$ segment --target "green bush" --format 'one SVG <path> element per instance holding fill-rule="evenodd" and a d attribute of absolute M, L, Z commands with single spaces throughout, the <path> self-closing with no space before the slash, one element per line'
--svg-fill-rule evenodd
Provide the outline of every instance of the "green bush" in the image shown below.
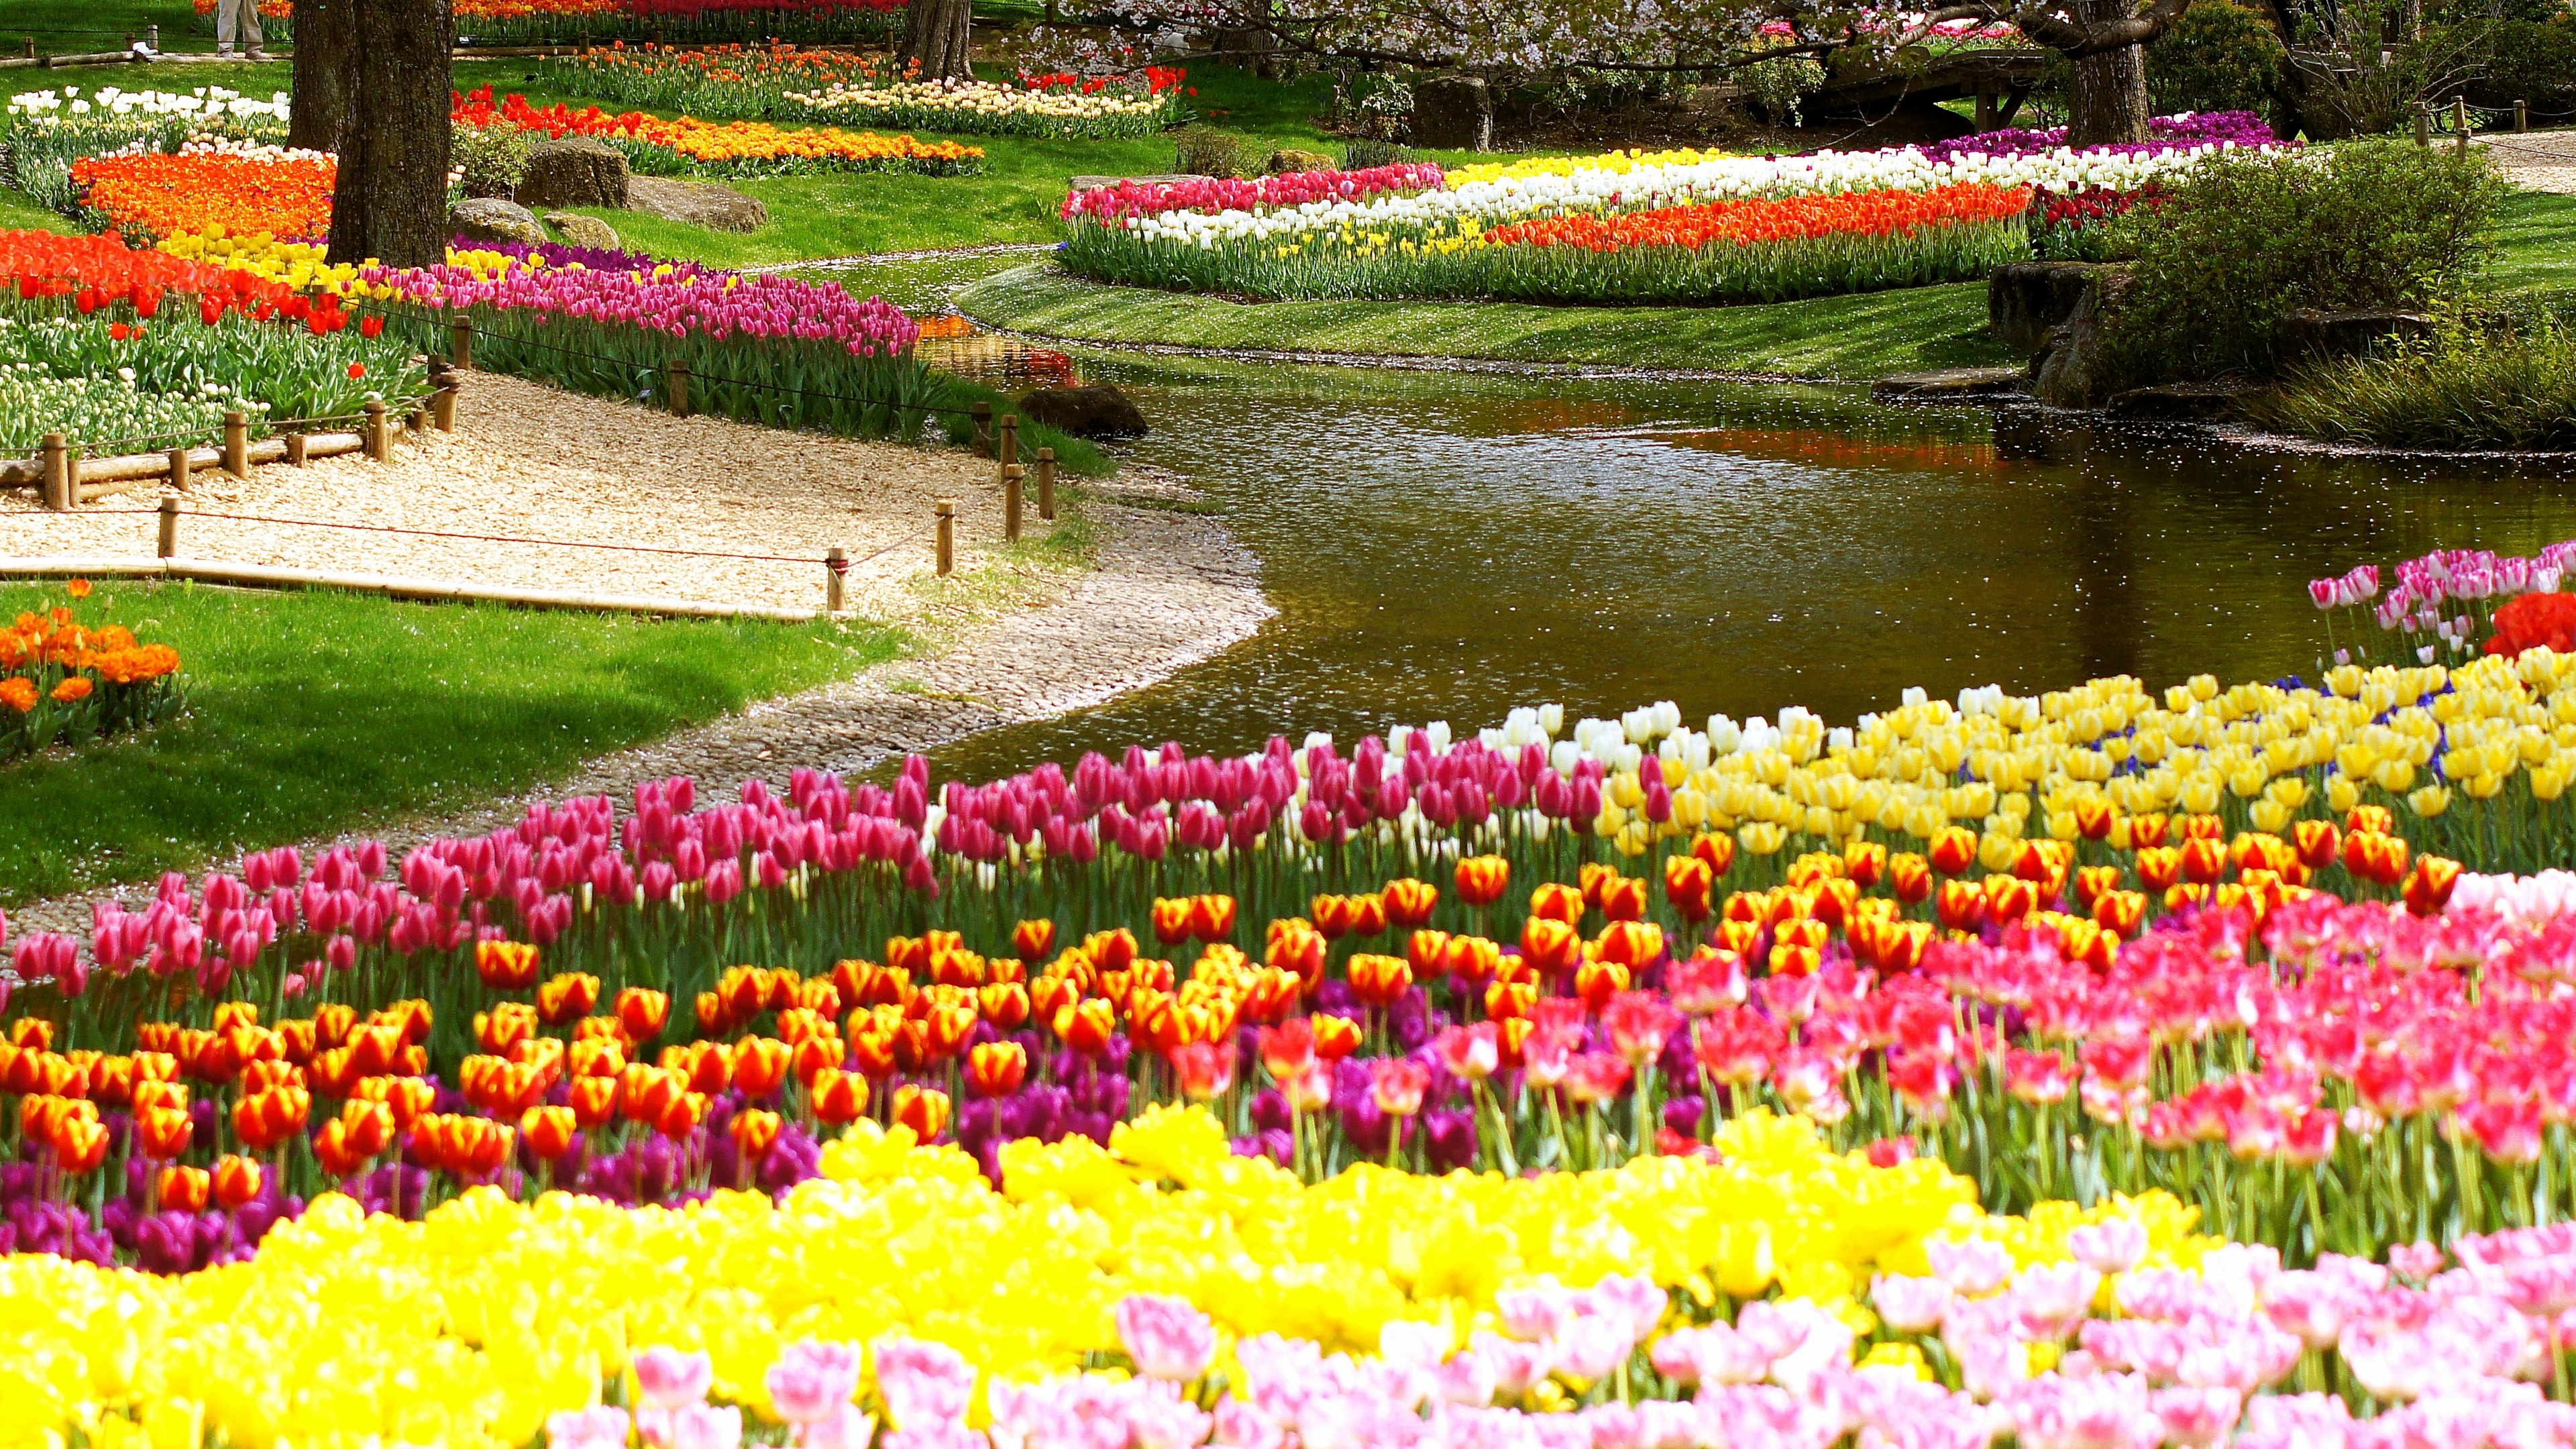
<path fill-rule="evenodd" d="M 2294 308 L 2432 308 L 2458 299 L 2494 253 L 2493 220 L 2505 189 L 2484 155 L 2458 156 L 2448 147 L 2424 149 L 2402 140 L 2368 140 L 2320 152 L 2216 157 L 2190 172 L 2166 206 L 2132 209 L 2118 224 L 2136 258 L 2129 291 L 2111 320 L 2110 340 L 2120 372 L 2141 381 L 2272 370 L 2278 321 Z"/>
<path fill-rule="evenodd" d="M 1366 138 L 1354 138 L 1346 144 L 1343 166 L 1350 170 L 1368 169 L 1421 159 L 1418 154 L 1406 147 L 1392 142 Z"/>
<path fill-rule="evenodd" d="M 495 124 L 490 126 L 459 125 L 454 128 L 450 162 L 462 173 L 461 189 L 467 197 L 509 197 L 525 174 L 530 150 L 530 133 L 513 126 Z"/>
<path fill-rule="evenodd" d="M 2523 329 L 2484 334 L 2465 327 L 2447 327 L 2435 341 L 2305 370 L 2280 392 L 2254 405 L 2254 416 L 2265 425 L 2332 441 L 2440 448 L 2576 449 L 2576 335 L 2545 319 Z"/>
<path fill-rule="evenodd" d="M 2152 104 L 2157 114 L 2225 110 L 2269 111 L 2287 57 L 2283 43 L 2258 13 L 2225 0 L 2195 0 L 2173 26 L 2147 47 L 2147 76 Z"/>
<path fill-rule="evenodd" d="M 2527 100 L 2534 111 L 2553 118 L 2567 113 L 2576 102 L 2576 19 L 2562 15 L 2544 23 L 2527 20 L 2507 20 L 2494 27 L 2494 56 L 2477 89 L 2497 102 Z"/>
<path fill-rule="evenodd" d="M 1260 175 L 1268 151 L 1241 137 L 1205 126 L 1192 125 L 1175 132 L 1176 152 L 1175 170 L 1181 173 L 1222 178 L 1245 179 Z"/>

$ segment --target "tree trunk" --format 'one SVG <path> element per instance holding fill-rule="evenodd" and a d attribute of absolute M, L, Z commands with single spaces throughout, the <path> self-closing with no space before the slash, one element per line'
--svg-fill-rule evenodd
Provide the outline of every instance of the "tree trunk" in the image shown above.
<path fill-rule="evenodd" d="M 354 0 L 351 64 L 346 68 L 348 117 L 339 152 L 329 259 L 335 263 L 377 260 L 389 266 L 424 266 L 444 260 L 451 140 L 450 0 Z"/>
<path fill-rule="evenodd" d="M 337 152 L 346 122 L 353 55 L 353 0 L 299 0 L 292 23 L 293 79 L 287 145 L 301 148 Z"/>
<path fill-rule="evenodd" d="M 909 0 L 901 42 L 896 57 L 899 63 L 917 63 L 921 80 L 972 79 L 969 57 L 970 0 Z"/>
<path fill-rule="evenodd" d="M 2140 143 L 2148 140 L 2150 107 L 2146 82 L 2144 46 L 2129 45 L 2074 61 L 2067 145 L 2074 147 Z M 2127 19 L 2136 14 L 2136 0 L 2079 0 L 2074 9 L 2087 23 Z"/>

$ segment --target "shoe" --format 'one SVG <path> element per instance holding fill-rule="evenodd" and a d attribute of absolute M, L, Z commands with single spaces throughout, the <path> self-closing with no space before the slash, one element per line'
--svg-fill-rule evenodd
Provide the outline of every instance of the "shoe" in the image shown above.
<path fill-rule="evenodd" d="M 230 59 L 232 55 L 232 50 L 230 46 L 219 46 L 216 54 L 218 59 Z"/>
<path fill-rule="evenodd" d="M 255 62 L 265 61 L 269 58 L 263 50 L 256 48 L 252 48 L 247 52 L 246 59 Z"/>

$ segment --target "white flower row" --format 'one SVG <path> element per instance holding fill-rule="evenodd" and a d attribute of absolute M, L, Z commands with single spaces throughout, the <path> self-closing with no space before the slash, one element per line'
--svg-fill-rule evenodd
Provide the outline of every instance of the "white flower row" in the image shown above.
<path fill-rule="evenodd" d="M 1472 181 L 1449 190 L 1358 201 L 1328 200 L 1258 211 L 1174 211 L 1124 219 L 1119 224 L 1147 241 L 1166 240 L 1205 247 L 1223 242 L 1276 240 L 1333 231 L 1436 230 L 1469 224 L 1486 227 L 1564 214 L 1628 212 L 1722 200 L 1889 190 L 1924 190 L 1967 182 L 2072 190 L 2103 185 L 2129 189 L 2190 166 L 2233 144 L 2130 153 L 2066 149 L 2004 157 L 1973 154 L 1935 163 L 1915 149 L 1774 158 L 1726 157 L 1681 164 L 1632 167 L 1624 172 L 1597 169 Z"/>
<path fill-rule="evenodd" d="M 269 100 L 258 100 L 223 88 L 209 86 L 184 94 L 156 91 L 128 91 L 104 86 L 88 97 L 81 96 L 78 86 L 23 93 L 10 97 L 5 112 L 8 119 L 32 118 L 51 120 L 85 116 L 180 117 L 203 116 L 287 120 L 291 98 L 286 91 L 275 92 Z"/>
<path fill-rule="evenodd" d="M 902 82 L 886 86 L 847 86 L 837 82 L 818 92 L 785 92 L 782 98 L 827 119 L 834 113 L 875 116 L 914 108 L 995 116 L 1034 116 L 1055 119 L 1088 119 L 1151 114 L 1163 108 L 1165 100 L 1111 87 L 1088 95 L 1068 90 L 1034 90 L 977 81 L 969 83 Z"/>

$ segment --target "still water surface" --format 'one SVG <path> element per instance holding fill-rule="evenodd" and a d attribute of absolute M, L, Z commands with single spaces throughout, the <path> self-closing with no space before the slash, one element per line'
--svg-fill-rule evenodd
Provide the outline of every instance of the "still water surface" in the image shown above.
<path fill-rule="evenodd" d="M 1081 373 L 1128 389 L 1155 427 L 1130 456 L 1189 475 L 1258 558 L 1277 618 L 1222 656 L 1092 711 L 961 741 L 936 760 L 942 773 L 981 778 L 1092 750 L 1178 739 L 1194 750 L 1249 751 L 1272 734 L 1327 730 L 1346 740 L 1400 722 L 1493 723 L 1515 705 L 1555 701 L 1580 716 L 1671 698 L 1687 716 L 1768 714 L 1795 703 L 1840 723 L 1919 684 L 1939 696 L 1989 682 L 2027 693 L 2121 672 L 2160 686 L 2206 670 L 2228 681 L 2314 671 L 2325 635 L 2303 587 L 2309 577 L 2442 546 L 2527 550 L 2576 534 L 2576 464 L 2306 457 L 2040 420 L 2040 414 L 1873 406 L 1855 389 L 1592 377 L 1420 373 L 1078 351 Z"/>

